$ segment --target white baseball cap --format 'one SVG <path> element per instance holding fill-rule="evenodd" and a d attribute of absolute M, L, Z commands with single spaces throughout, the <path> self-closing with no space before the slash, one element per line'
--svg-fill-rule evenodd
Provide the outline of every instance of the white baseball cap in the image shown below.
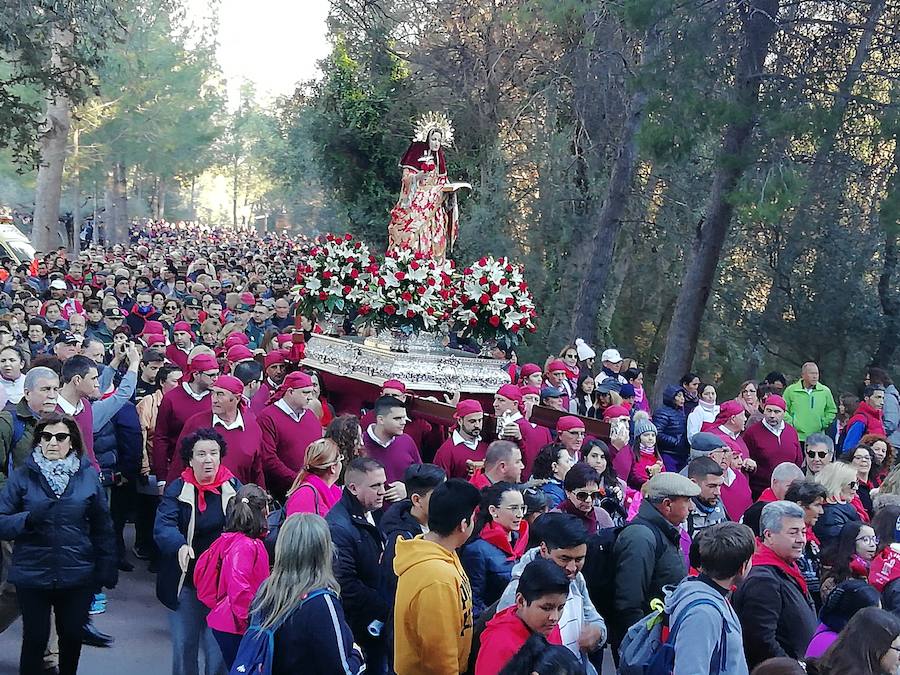
<path fill-rule="evenodd" d="M 616 349 L 607 349 L 602 353 L 601 358 L 601 362 L 619 363 L 623 360 L 618 350 Z"/>
<path fill-rule="evenodd" d="M 50 289 L 64 290 L 68 289 L 66 282 L 61 279 L 54 279 L 50 284 Z"/>

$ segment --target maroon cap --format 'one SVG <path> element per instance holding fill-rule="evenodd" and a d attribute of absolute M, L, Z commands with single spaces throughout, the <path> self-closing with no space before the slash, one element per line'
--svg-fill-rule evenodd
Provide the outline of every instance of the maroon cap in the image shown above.
<path fill-rule="evenodd" d="M 577 417 L 573 416 L 564 416 L 559 418 L 557 422 L 556 428 L 558 432 L 569 431 L 576 429 L 585 429 L 585 423 Z"/>
<path fill-rule="evenodd" d="M 223 389 L 239 397 L 243 395 L 243 384 L 240 379 L 231 375 L 219 375 L 212 385 L 213 387 Z"/>
<path fill-rule="evenodd" d="M 469 399 L 465 400 L 461 400 L 457 405 L 454 415 L 455 419 L 461 419 L 468 415 L 484 412 L 482 406 L 477 400 Z"/>

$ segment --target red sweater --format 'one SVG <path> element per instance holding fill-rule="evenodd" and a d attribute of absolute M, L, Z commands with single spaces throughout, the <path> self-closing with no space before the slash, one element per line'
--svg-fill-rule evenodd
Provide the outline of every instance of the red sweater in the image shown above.
<path fill-rule="evenodd" d="M 185 423 L 177 442 L 177 447 L 181 447 L 182 440 L 200 428 L 212 428 L 222 436 L 226 444 L 226 452 L 222 462 L 242 484 L 253 483 L 265 489 L 265 484 L 262 466 L 262 440 L 260 428 L 251 412 L 245 408 L 241 412 L 244 428 L 226 429 L 219 425 L 213 426 L 211 410 L 193 415 Z M 181 475 L 183 468 L 180 451 L 173 456 L 169 470 L 168 479 L 170 483 Z"/>
<path fill-rule="evenodd" d="M 287 492 L 304 463 L 306 449 L 312 442 L 322 438 L 322 429 L 318 419 L 312 411 L 305 410 L 298 423 L 274 404 L 263 408 L 257 419 L 262 435 L 263 468 L 269 487 L 282 493 Z"/>
<path fill-rule="evenodd" d="M 467 479 L 469 475 L 467 464 L 467 460 L 478 461 L 483 461 L 489 444 L 483 441 L 479 441 L 474 451 L 464 443 L 454 444 L 452 434 L 438 449 L 433 462 L 445 470 L 448 478 L 460 478 Z"/>
<path fill-rule="evenodd" d="M 165 353 L 165 357 L 184 371 L 186 371 L 188 364 L 188 354 L 174 344 L 170 344 L 166 346 Z"/>
<path fill-rule="evenodd" d="M 81 433 L 85 451 L 87 456 L 94 467 L 99 471 L 100 467 L 94 453 L 93 414 L 90 400 L 86 398 L 81 398 L 82 410 L 75 415 L 73 417 Z M 65 414 L 58 405 L 56 409 L 58 413 Z"/>
<path fill-rule="evenodd" d="M 753 494 L 759 494 L 770 486 L 772 473 L 775 467 L 784 462 L 791 462 L 801 467 L 803 463 L 803 457 L 797 432 L 794 427 L 786 423 L 779 438 L 760 421 L 749 426 L 744 432 L 742 437 L 747 446 L 750 456 L 757 464 L 756 470 L 748 475 L 749 483 Z"/>
<path fill-rule="evenodd" d="M 153 464 L 154 472 L 159 480 L 165 480 L 170 473 L 169 464 L 174 461 L 178 453 L 176 449 L 176 442 L 179 437 L 187 419 L 198 413 L 211 411 L 211 398 L 208 394 L 198 401 L 186 393 L 181 385 L 164 395 L 160 404 L 153 436 Z M 181 461 L 178 457 L 177 462 L 181 466 Z"/>
<path fill-rule="evenodd" d="M 258 420 L 261 412 L 265 409 L 268 404 L 268 400 L 273 391 L 272 387 L 270 386 L 268 378 L 265 378 L 257 392 L 250 401 L 250 410 L 257 416 Z"/>
<path fill-rule="evenodd" d="M 420 417 L 412 416 L 410 420 L 406 425 L 404 429 L 404 434 L 410 437 L 413 441 L 417 449 L 423 447 L 424 437 L 432 431 L 432 424 Z M 360 425 L 364 435 L 369 426 L 376 423 L 374 410 L 370 410 L 364 414 L 360 420 Z"/>
<path fill-rule="evenodd" d="M 385 447 L 374 441 L 370 436 L 366 427 L 363 431 L 363 443 L 366 456 L 376 459 L 384 465 L 387 483 L 403 480 L 405 471 L 410 465 L 422 463 L 419 451 L 412 438 L 405 433 L 393 438 L 389 445 Z"/>

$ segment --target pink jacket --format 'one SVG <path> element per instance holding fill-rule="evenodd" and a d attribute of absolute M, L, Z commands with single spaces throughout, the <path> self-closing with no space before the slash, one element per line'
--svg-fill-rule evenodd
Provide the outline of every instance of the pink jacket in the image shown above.
<path fill-rule="evenodd" d="M 306 478 L 288 498 L 285 507 L 287 517 L 296 513 L 315 513 L 323 518 L 340 499 L 342 494 L 341 488 L 337 485 L 329 486 L 320 478 L 313 474 L 308 474 Z"/>
<path fill-rule="evenodd" d="M 269 576 L 269 557 L 262 540 L 249 538 L 244 533 L 226 532 L 220 535 L 227 547 L 222 559 L 217 592 L 217 603 L 207 616 L 207 623 L 210 628 L 223 632 L 241 635 L 246 632 L 248 625 L 250 604 L 263 581 Z"/>

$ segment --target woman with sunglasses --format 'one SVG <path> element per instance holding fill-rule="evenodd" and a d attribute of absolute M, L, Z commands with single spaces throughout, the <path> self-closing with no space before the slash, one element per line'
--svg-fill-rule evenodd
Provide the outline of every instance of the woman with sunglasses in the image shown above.
<path fill-rule="evenodd" d="M 825 488 L 827 495 L 823 504 L 823 513 L 814 526 L 814 532 L 819 539 L 823 547 L 837 539 L 844 525 L 851 522 L 861 522 L 862 518 L 852 502 L 856 497 L 858 486 L 856 471 L 852 466 L 842 462 L 836 462 L 826 466 L 815 476 L 815 480 Z"/>
<path fill-rule="evenodd" d="M 627 516 L 627 510 L 635 491 L 627 487 L 625 481 L 619 478 L 613 465 L 612 454 L 608 446 L 603 440 L 593 439 L 586 442 L 583 451 L 586 463 L 594 469 L 600 476 L 599 489 L 601 496 L 599 503 L 596 507 L 605 511 L 612 520 L 614 525 L 623 525 Z"/>
<path fill-rule="evenodd" d="M 484 610 L 499 599 L 510 580 L 513 566 L 528 549 L 528 524 L 525 517 L 527 511 L 521 491 L 515 484 L 501 481 L 484 489 L 472 536 L 460 552 L 460 560 L 471 582 L 473 607 L 473 618 L 477 619 Z"/>
<path fill-rule="evenodd" d="M 597 471 L 585 462 L 579 462 L 574 465 L 566 475 L 564 482 L 565 498 L 554 511 L 576 516 L 584 527 L 588 535 L 594 535 L 602 528 L 613 527 L 613 520 L 605 510 L 595 507 L 603 497 L 600 487 L 601 478 Z"/>
<path fill-rule="evenodd" d="M 114 588 L 118 578 L 116 549 L 106 497 L 97 472 L 85 456 L 81 434 L 75 420 L 56 414 L 41 417 L 34 430 L 35 447 L 23 465 L 12 474 L 0 496 L 0 539 L 15 541 L 8 579 L 15 587 L 23 621 L 20 673 L 43 673 L 43 659 L 50 633 L 51 608 L 55 617 L 59 642 L 59 672 L 68 675 L 76 674 L 82 645 L 82 632 L 97 585 Z"/>

